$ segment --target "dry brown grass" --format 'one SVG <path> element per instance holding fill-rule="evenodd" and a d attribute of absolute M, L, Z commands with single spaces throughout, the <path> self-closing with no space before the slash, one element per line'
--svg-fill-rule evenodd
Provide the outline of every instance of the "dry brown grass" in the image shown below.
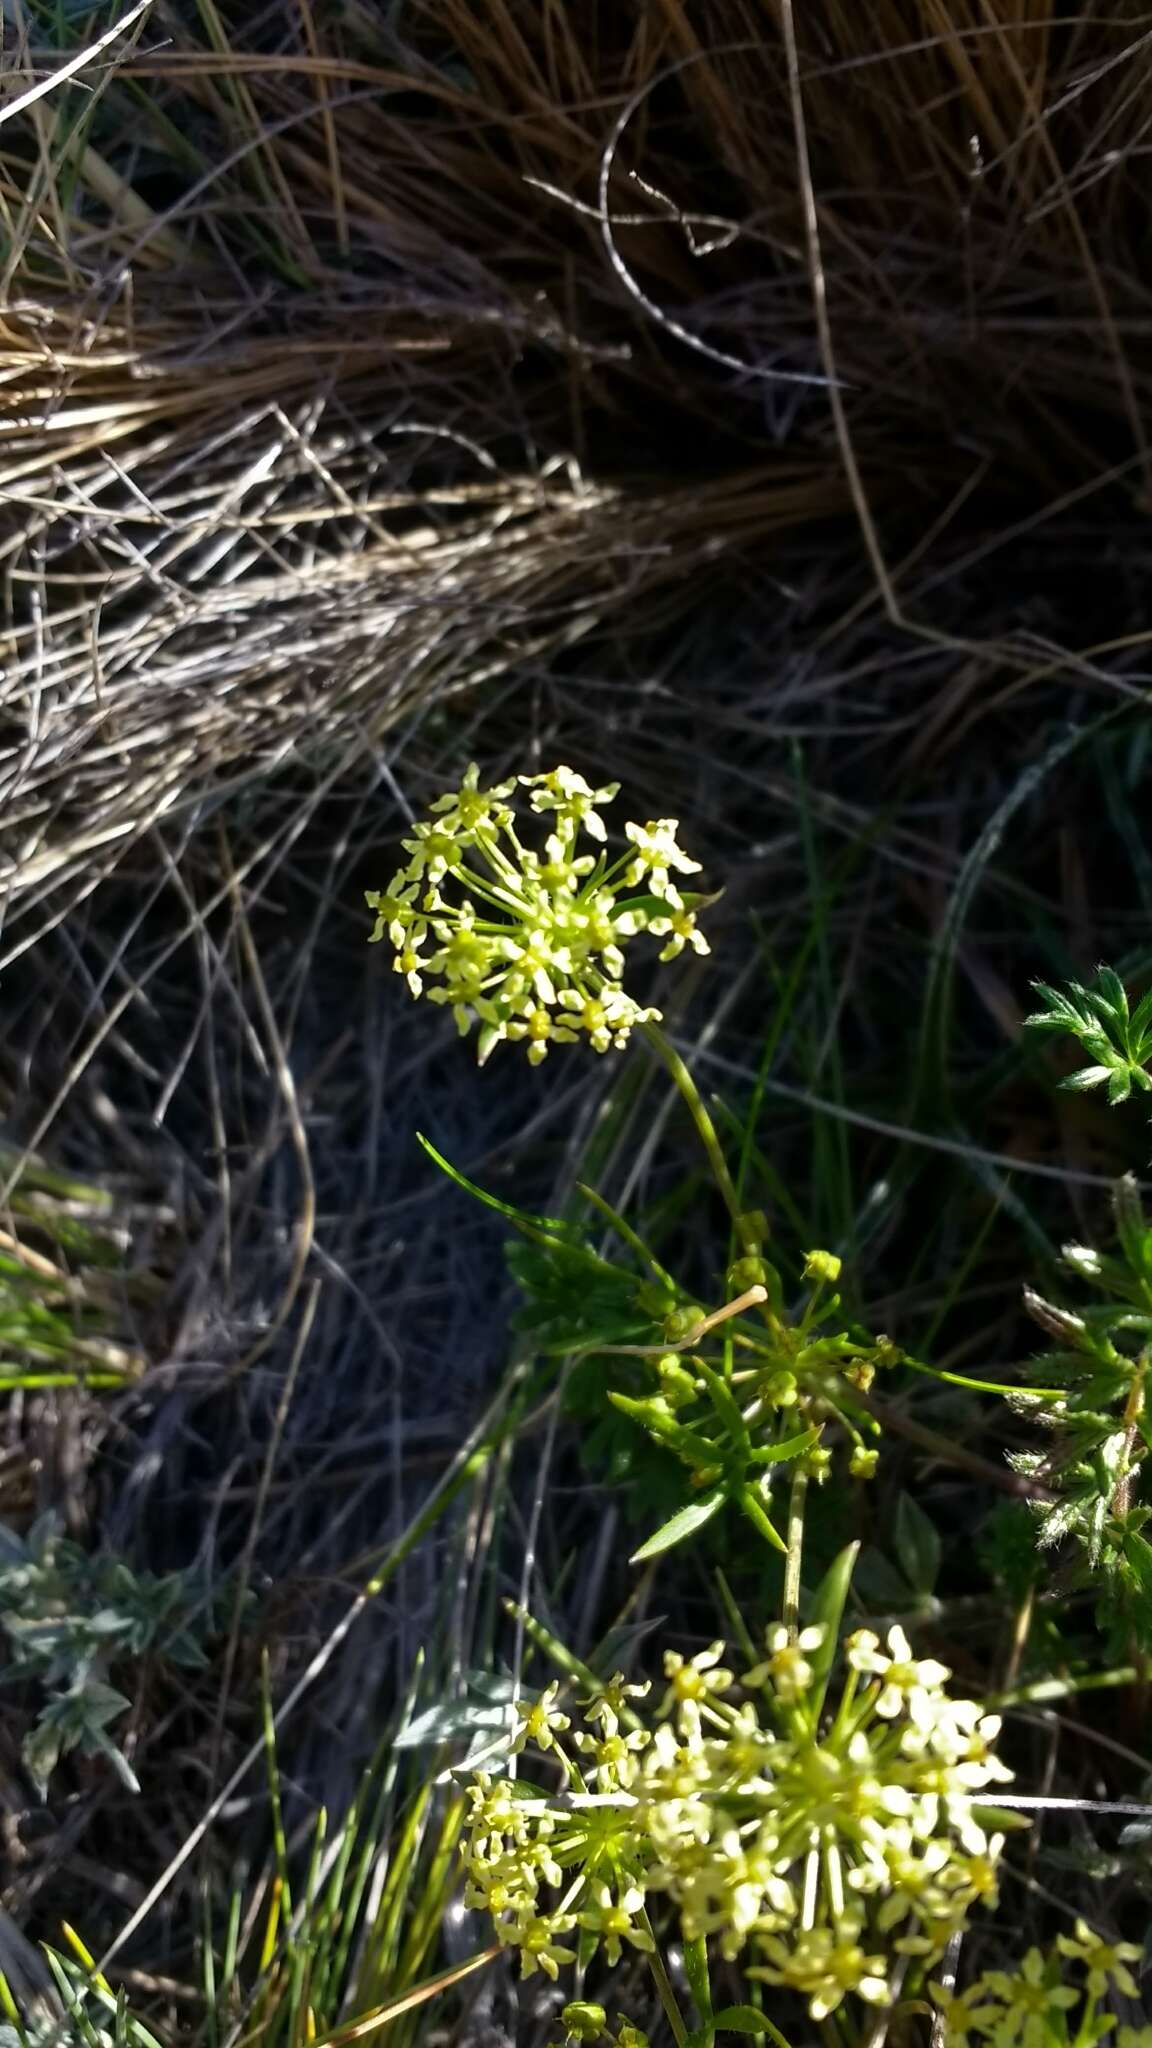
<path fill-rule="evenodd" d="M 879 604 L 899 627 L 940 627 L 939 583 L 970 558 L 1096 497 L 1142 523 L 1150 503 L 1146 427 L 1152 355 L 1146 162 L 1152 13 L 1103 0 L 884 0 L 875 5 L 711 4 L 434 0 L 390 10 L 153 3 L 120 39 L 33 98 L 107 23 L 79 16 L 68 46 L 23 5 L 10 44 L 0 154 L 5 296 L 0 331 L 4 594 L 1 860 L 20 947 L 154 821 L 237 775 L 266 775 L 291 755 L 369 748 L 418 701 L 540 667 L 562 671 L 587 635 L 663 635 L 715 588 L 769 574 L 788 547 L 861 559 L 857 605 Z"/>

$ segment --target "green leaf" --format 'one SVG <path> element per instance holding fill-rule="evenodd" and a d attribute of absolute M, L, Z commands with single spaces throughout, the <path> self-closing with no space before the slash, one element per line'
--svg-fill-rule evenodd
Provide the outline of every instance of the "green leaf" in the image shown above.
<path fill-rule="evenodd" d="M 660 1263 L 640 1234 L 635 1231 L 619 1211 L 611 1205 L 601 1193 L 582 1181 L 576 1181 L 577 1191 L 605 1217 L 622 1240 L 650 1270 L 660 1287 L 668 1292 L 674 1300 L 676 1295 L 676 1284 L 672 1276 Z"/>
<path fill-rule="evenodd" d="M 816 1591 L 808 1618 L 812 1624 L 822 1627 L 824 1635 L 820 1646 L 810 1654 L 809 1660 L 813 1674 L 809 1697 L 811 1719 L 814 1726 L 822 1710 L 838 1645 L 843 1613 L 860 1544 L 854 1541 L 844 1548 L 833 1561 Z"/>
<path fill-rule="evenodd" d="M 734 1447 L 746 1447 L 749 1443 L 748 1431 L 739 1407 L 721 1376 L 703 1360 L 696 1360 L 691 1369 L 697 1377 L 703 1380 L 717 1414 L 728 1433 Z"/>
<path fill-rule="evenodd" d="M 1097 1013 L 1106 1018 L 1110 1015 L 1120 1022 L 1127 1023 L 1129 1016 L 1129 1007 L 1126 991 L 1120 977 L 1111 967 L 1101 964 L 1096 969 L 1096 987 L 1084 990 L 1085 997 Z"/>
<path fill-rule="evenodd" d="M 1087 1013 L 1079 1008 L 1065 995 L 1050 985 L 1040 981 L 1034 981 L 1031 986 L 1048 1004 L 1047 1010 L 1034 1013 L 1024 1019 L 1025 1028 L 1076 1032 L 1091 1025 L 1091 1020 Z"/>
<path fill-rule="evenodd" d="M 639 1399 L 611 1390 L 608 1398 L 613 1406 L 639 1424 L 650 1434 L 695 1466 L 714 1466 L 720 1462 L 721 1449 L 709 1439 L 677 1422 L 659 1403 L 658 1397 Z"/>
<path fill-rule="evenodd" d="M 744 1514 L 770 1546 L 787 1557 L 788 1546 L 769 1518 L 752 1488 L 743 1486 L 735 1497 Z"/>
<path fill-rule="evenodd" d="M 482 1733 L 511 1732 L 515 1724 L 509 1701 L 503 1704 L 463 1699 L 432 1706 L 402 1727 L 393 1739 L 392 1746 L 396 1750 L 440 1745 L 451 1740 Z"/>
<path fill-rule="evenodd" d="M 1130 1581 L 1129 1591 L 1136 1595 L 1145 1616 L 1152 1611 L 1152 1545 L 1141 1535 L 1125 1530 L 1122 1537 L 1123 1555 Z"/>
<path fill-rule="evenodd" d="M 723 2008 L 714 2014 L 714 2024 L 717 2031 L 732 2032 L 748 2035 L 761 2035 L 769 2031 L 764 2015 L 749 2005 L 733 2005 Z"/>
<path fill-rule="evenodd" d="M 650 1340 L 658 1334 L 651 1314 L 638 1304 L 639 1280 L 634 1272 L 602 1260 L 585 1248 L 538 1236 L 520 1235 L 508 1240 L 505 1258 L 524 1300 L 515 1317 L 516 1327 L 530 1331 L 536 1349 L 543 1355 L 563 1354 L 596 1346 Z"/>
<path fill-rule="evenodd" d="M 760 1653 L 754 1641 L 743 1612 L 722 1570 L 718 1568 L 716 1572 L 717 1589 L 727 1624 L 728 1632 L 743 1654 L 749 1667 L 760 1661 Z"/>
<path fill-rule="evenodd" d="M 941 1557 L 940 1538 L 934 1524 L 910 1494 L 901 1494 L 897 1505 L 894 1527 L 894 1548 L 901 1567 L 914 1591 L 927 1594 L 933 1592 L 939 1572 Z"/>
<path fill-rule="evenodd" d="M 1144 1037 L 1152 1018 L 1152 990 L 1146 995 L 1130 1018 L 1126 991 L 1118 974 L 1110 967 L 1100 966 L 1093 985 L 1088 988 L 1072 982 L 1063 993 L 1039 982 L 1033 985 L 1050 1006 L 1025 1020 L 1031 1028 L 1064 1032 L 1074 1037 L 1091 1058 L 1089 1066 L 1059 1082 L 1064 1089 L 1079 1093 L 1106 1082 L 1109 1103 L 1116 1105 L 1128 1099 L 1134 1086 L 1145 1091 L 1152 1082 L 1142 1063 L 1152 1049 Z"/>
<path fill-rule="evenodd" d="M 709 1522 L 723 1504 L 726 1496 L 722 1488 L 691 1502 L 675 1514 L 635 1551 L 629 1561 L 633 1564 L 649 1560 L 685 1540 Z"/>
<path fill-rule="evenodd" d="M 49 1781 L 59 1761 L 64 1745 L 64 1733 L 53 1725 L 38 1722 L 24 1737 L 21 1752 L 23 1763 L 41 1799 L 46 1801 Z"/>
<path fill-rule="evenodd" d="M 970 1810 L 973 1819 L 989 1831 L 1006 1832 L 1028 1828 L 1032 1823 L 1029 1815 L 1016 1809 L 1010 1809 L 973 1800 Z"/>
<path fill-rule="evenodd" d="M 772 1445 L 758 1447 L 751 1455 L 751 1462 L 759 1467 L 779 1462 L 787 1462 L 804 1453 L 818 1441 L 821 1429 L 814 1427 Z"/>
<path fill-rule="evenodd" d="M 1137 1044 L 1152 1024 L 1152 989 L 1149 989 L 1130 1016 L 1130 1032 L 1132 1043 Z"/>
<path fill-rule="evenodd" d="M 623 915 L 637 913 L 650 916 L 666 916 L 668 911 L 668 905 L 665 899 L 648 893 L 617 900 L 609 915 L 616 921 Z M 724 891 L 704 892 L 681 890 L 681 898 L 686 909 L 692 911 L 707 907 L 719 901 Z"/>
<path fill-rule="evenodd" d="M 1114 1220 L 1122 1251 L 1130 1267 L 1143 1280 L 1152 1281 L 1152 1232 L 1145 1216 L 1138 1186 L 1132 1174 L 1127 1174 L 1114 1184 L 1112 1194 Z"/>
<path fill-rule="evenodd" d="M 894 1563 L 873 1545 L 864 1545 L 854 1575 L 857 1594 L 870 1613 L 901 1612 L 911 1604 L 913 1595 L 903 1575 Z"/>
<path fill-rule="evenodd" d="M 417 1131 L 416 1136 L 418 1144 L 446 1176 L 469 1195 L 532 1237 L 571 1244 L 568 1226 L 563 1220 L 534 1215 L 505 1202 L 471 1181 L 439 1152 L 429 1139 Z"/>
<path fill-rule="evenodd" d="M 1058 1087 L 1065 1092 L 1085 1092 L 1114 1078 L 1116 1070 L 1106 1065 L 1094 1065 L 1083 1068 L 1061 1080 Z"/>

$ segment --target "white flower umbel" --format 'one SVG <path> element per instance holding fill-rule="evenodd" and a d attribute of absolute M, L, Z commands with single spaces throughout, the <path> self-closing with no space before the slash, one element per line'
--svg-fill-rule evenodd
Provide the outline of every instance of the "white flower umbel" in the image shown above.
<path fill-rule="evenodd" d="M 500 1942 L 523 1951 L 526 1968 L 544 1967 L 561 1953 L 540 1943 L 579 1926 L 584 1959 L 598 1946 L 614 1961 L 621 1942 L 647 1949 L 646 1896 L 662 1893 L 676 1908 L 684 1939 L 711 1938 L 725 1957 L 746 1959 L 748 1974 L 805 1996 L 813 2019 L 825 2019 L 847 1996 L 882 2006 L 899 1957 L 930 1964 L 979 1904 L 994 1904 L 1002 1835 L 988 1835 L 980 1796 L 1011 1775 L 990 1751 L 999 1724 L 975 1702 L 950 1697 L 943 1664 L 914 1658 L 901 1631 L 890 1631 L 886 1650 L 869 1631 L 848 1638 L 840 1695 L 821 1708 L 814 1667 L 825 1641 L 819 1626 L 794 1634 L 778 1625 L 767 1632 L 767 1658 L 747 1675 L 742 1702 L 719 1642 L 691 1657 L 665 1652 L 666 1687 L 654 1725 L 644 1726 L 621 1679 L 613 1680 L 570 1742 L 550 1686 L 531 1726 L 522 1712 L 516 1747 L 538 1750 L 540 1770 L 556 1782 L 474 1783 L 467 1898 L 491 1910 Z M 1125 1955 L 1102 1947 L 1087 1958 L 1091 1967 L 1119 1978 Z"/>
<path fill-rule="evenodd" d="M 625 825 L 629 850 L 613 861 L 606 851 L 606 828 L 599 811 L 617 796 L 617 783 L 595 789 L 568 766 L 482 788 L 473 764 L 458 789 L 438 799 L 402 845 L 409 858 L 384 891 L 369 891 L 365 899 L 377 915 L 373 941 L 387 936 L 411 995 L 450 1005 L 462 1035 L 477 1026 L 481 1064 L 500 1040 L 523 1043 L 533 1065 L 544 1059 L 551 1045 L 585 1038 L 599 1054 L 625 1045 L 635 1025 L 659 1021 L 660 1011 L 641 1007 L 623 988 L 626 945 L 641 932 L 666 941 L 658 958 L 670 961 L 687 946 L 704 955 L 709 950 L 692 910 L 671 878 L 700 868 L 677 844 L 675 819 Z M 525 845 L 518 830 L 516 802 L 521 791 L 545 833 L 541 846 Z"/>

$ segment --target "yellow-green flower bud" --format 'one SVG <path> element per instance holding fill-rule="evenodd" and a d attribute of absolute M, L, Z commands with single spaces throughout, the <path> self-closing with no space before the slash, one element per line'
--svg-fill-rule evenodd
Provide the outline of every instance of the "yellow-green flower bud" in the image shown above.
<path fill-rule="evenodd" d="M 666 1285 L 645 1279 L 636 1289 L 635 1298 L 636 1305 L 655 1321 L 661 1322 L 673 1309 L 675 1302 Z"/>
<path fill-rule="evenodd" d="M 617 2036 L 617 2048 L 649 2048 L 649 2037 L 643 2030 L 620 2016 L 619 2029 Z"/>
<path fill-rule="evenodd" d="M 781 1408 L 791 1407 L 796 1404 L 798 1397 L 798 1387 L 795 1375 L 790 1371 L 782 1369 L 770 1375 L 763 1385 L 764 1396 L 771 1405 Z"/>
<path fill-rule="evenodd" d="M 663 1328 L 664 1341 L 671 1344 L 681 1343 L 694 1331 L 705 1318 L 705 1311 L 700 1307 L 689 1304 L 675 1309 L 666 1317 Z"/>
<path fill-rule="evenodd" d="M 869 1480 L 873 1478 L 877 1469 L 879 1458 L 879 1451 L 857 1444 L 853 1449 L 850 1460 L 849 1469 L 851 1476 L 864 1480 Z"/>
<path fill-rule="evenodd" d="M 754 1286 L 767 1286 L 770 1272 L 768 1262 L 758 1255 L 746 1255 L 738 1260 L 729 1268 L 726 1278 L 728 1293 L 732 1298 L 741 1295 Z"/>
<path fill-rule="evenodd" d="M 766 1214 L 761 1208 L 742 1212 L 736 1219 L 736 1227 L 738 1238 L 748 1253 L 758 1252 L 770 1236 L 770 1224 Z"/>
<path fill-rule="evenodd" d="M 839 1279 L 842 1268 L 842 1260 L 836 1255 L 823 1249 L 813 1249 L 806 1254 L 803 1272 L 805 1278 L 833 1284 Z"/>
<path fill-rule="evenodd" d="M 598 2004 L 580 2001 L 574 2001 L 564 2006 L 561 2015 L 561 2020 L 569 2039 L 595 2043 L 604 2034 L 606 2027 L 606 2010 Z"/>

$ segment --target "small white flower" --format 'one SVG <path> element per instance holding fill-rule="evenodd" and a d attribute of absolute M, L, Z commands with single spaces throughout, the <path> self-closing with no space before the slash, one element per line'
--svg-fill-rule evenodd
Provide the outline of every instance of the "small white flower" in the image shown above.
<path fill-rule="evenodd" d="M 678 819 L 649 820 L 645 826 L 627 823 L 624 832 L 636 849 L 636 856 L 626 873 L 627 884 L 634 886 L 646 881 L 652 893 L 663 898 L 676 911 L 684 910 L 682 900 L 670 877 L 672 872 L 685 874 L 699 872 L 700 864 L 687 857 L 677 842 Z"/>
<path fill-rule="evenodd" d="M 653 917 L 646 928 L 656 937 L 671 934 L 657 958 L 663 963 L 671 961 L 682 953 L 687 943 L 698 955 L 707 956 L 711 950 L 703 934 L 699 931 L 694 912 L 679 908 L 667 917 Z"/>
<path fill-rule="evenodd" d="M 949 1668 L 933 1659 L 913 1660 L 907 1637 L 898 1625 L 889 1629 L 887 1655 L 879 1649 L 879 1639 L 870 1630 L 859 1631 L 849 1639 L 847 1647 L 849 1662 L 854 1670 L 881 1680 L 881 1690 L 875 1706 L 876 1713 L 886 1719 L 893 1719 L 906 1712 L 914 1724 L 929 1727 L 934 1723 L 941 1688 L 950 1676 Z"/>
<path fill-rule="evenodd" d="M 664 1672 L 670 1683 L 664 1699 L 663 1712 L 673 1703 L 681 1707 L 689 1703 L 697 1703 L 710 1695 L 725 1693 L 734 1682 L 732 1672 L 719 1665 L 724 1649 L 723 1641 L 716 1641 L 707 1649 L 687 1659 L 676 1651 L 666 1651 L 664 1658 Z"/>
<path fill-rule="evenodd" d="M 1129 1965 L 1142 1963 L 1143 1951 L 1138 1944 L 1119 1942 L 1110 1943 L 1094 1932 L 1081 1917 L 1075 1921 L 1074 1937 L 1057 1936 L 1057 1947 L 1061 1955 L 1075 1959 L 1087 1967 L 1087 1990 L 1092 1997 L 1103 1997 L 1112 1986 L 1131 1999 L 1140 1997 L 1139 1985 Z"/>
<path fill-rule="evenodd" d="M 530 802 L 536 812 L 555 811 L 572 824 L 582 826 L 594 839 L 603 842 L 607 834 L 596 806 L 612 802 L 618 793 L 620 783 L 611 783 L 595 791 L 582 776 L 569 768 L 561 766 L 542 775 L 519 777 L 520 784 L 532 790 Z"/>
<path fill-rule="evenodd" d="M 781 1623 L 768 1630 L 766 1640 L 770 1656 L 746 1675 L 744 1684 L 755 1687 L 771 1684 L 777 1697 L 783 1701 L 797 1700 L 805 1694 L 813 1683 L 813 1670 L 807 1656 L 821 1647 L 825 1630 L 819 1625 L 805 1628 L 796 1635 Z"/>
<path fill-rule="evenodd" d="M 569 1729 L 571 1725 L 570 1717 L 559 1711 L 555 1705 L 559 1690 L 559 1681 L 554 1681 L 548 1685 L 535 1702 L 518 1702 L 517 1709 L 519 1728 L 513 1746 L 514 1750 L 522 1750 L 529 1741 L 538 1749 L 546 1751 L 553 1747 L 556 1735 Z"/>
<path fill-rule="evenodd" d="M 608 1962 L 614 1966 L 620 1961 L 621 1942 L 625 1940 L 636 1949 L 651 1952 L 655 1945 L 651 1933 L 636 1924 L 636 1916 L 644 1909 L 644 1892 L 637 1886 L 627 1887 L 615 1901 L 607 1884 L 601 1882 L 593 1890 L 594 1905 L 578 1915 L 581 1925 L 597 1935 L 603 1945 Z"/>

